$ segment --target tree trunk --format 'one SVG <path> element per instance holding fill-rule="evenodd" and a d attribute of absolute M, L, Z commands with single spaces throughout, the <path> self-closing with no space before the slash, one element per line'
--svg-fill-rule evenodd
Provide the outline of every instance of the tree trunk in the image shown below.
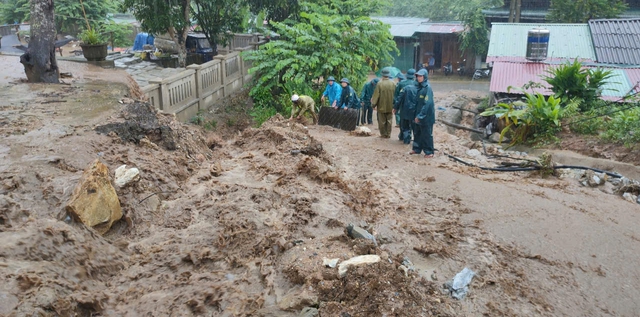
<path fill-rule="evenodd" d="M 29 82 L 34 83 L 42 82 L 49 83 L 59 83 L 59 71 L 56 59 L 55 48 L 56 32 L 54 16 L 54 5 L 53 0 L 31 0 L 31 24 L 30 39 L 27 52 L 20 57 L 20 61 L 24 66 L 25 72 Z"/>

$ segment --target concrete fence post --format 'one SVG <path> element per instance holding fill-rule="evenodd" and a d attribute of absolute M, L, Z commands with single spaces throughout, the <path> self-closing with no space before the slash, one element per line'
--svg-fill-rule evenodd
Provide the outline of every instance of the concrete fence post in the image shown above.
<path fill-rule="evenodd" d="M 158 106 L 159 110 L 164 110 L 166 109 L 165 104 L 165 102 L 168 102 L 169 98 L 169 94 L 168 87 L 163 82 L 165 81 L 161 78 L 154 78 L 156 79 L 152 79 L 148 80 L 149 84 L 154 84 L 158 85 L 160 93 L 159 94 Z"/>
<path fill-rule="evenodd" d="M 222 89 L 222 95 L 223 97 L 227 97 L 227 91 L 226 86 L 227 82 L 226 69 L 226 65 L 225 61 L 226 59 L 226 55 L 217 55 L 212 58 L 220 60 L 220 70 L 221 74 L 220 78 Z"/>

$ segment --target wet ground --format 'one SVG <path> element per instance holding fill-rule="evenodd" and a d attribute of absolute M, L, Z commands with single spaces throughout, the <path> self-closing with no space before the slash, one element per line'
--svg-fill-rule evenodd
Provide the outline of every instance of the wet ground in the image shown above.
<path fill-rule="evenodd" d="M 159 115 L 158 119 L 175 133 L 177 148 L 173 152 L 151 143 L 125 143 L 119 136 L 96 134 L 95 126 L 126 120 L 119 112 L 125 106 L 117 101 L 129 92 L 123 71 L 95 69 L 89 66 L 69 70 L 78 77 L 67 85 L 35 85 L 18 82 L 20 66 L 0 55 L 0 61 L 15 71 L 0 78 L 0 242 L 0 315 L 17 316 L 297 316 L 306 305 L 319 309 L 321 316 L 531 316 L 634 316 L 639 309 L 637 284 L 640 280 L 640 238 L 635 230 L 640 224 L 640 206 L 600 188 L 583 187 L 575 178 L 543 177 L 531 172 L 504 173 L 483 171 L 451 161 L 444 152 L 481 165 L 498 164 L 494 158 L 468 156 L 469 149 L 483 149 L 464 132 L 449 134 L 443 125 L 434 127 L 437 155 L 432 160 L 406 154 L 410 148 L 394 139 L 379 139 L 374 125 L 372 137 L 359 137 L 325 126 L 301 126 L 276 117 L 261 128 L 219 134 L 171 121 L 171 116 Z M 126 216 L 103 237 L 79 223 L 65 223 L 64 207 L 85 167 L 98 158 L 112 170 L 123 164 L 141 169 L 141 180 L 117 191 Z M 346 278 L 338 278 L 337 270 L 323 267 L 323 258 L 345 259 L 364 254 L 380 255 L 382 262 L 348 271 Z M 467 297 L 459 302 L 443 292 L 442 284 L 466 266 L 476 272 Z M 367 240 L 352 240 L 343 232 L 349 222 L 364 227 L 377 237 L 378 246 Z M 434 94 L 438 105 L 446 108 L 455 98 L 443 86 Z M 322 144 L 323 151 L 308 154 L 291 152 Z M 405 272 L 400 268 L 406 257 L 416 270 Z M 457 91 L 469 97 L 482 97 L 482 92 Z M 488 145 L 488 153 L 499 153 L 496 145 Z"/>

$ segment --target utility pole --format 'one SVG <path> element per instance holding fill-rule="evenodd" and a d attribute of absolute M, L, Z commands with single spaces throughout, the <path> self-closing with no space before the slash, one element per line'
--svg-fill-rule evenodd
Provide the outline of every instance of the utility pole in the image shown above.
<path fill-rule="evenodd" d="M 516 7 L 515 23 L 520 23 L 521 11 L 522 4 L 522 0 L 517 0 Z"/>
<path fill-rule="evenodd" d="M 515 10 L 515 5 L 517 0 L 510 0 L 510 6 L 508 22 L 510 23 L 514 22 Z"/>

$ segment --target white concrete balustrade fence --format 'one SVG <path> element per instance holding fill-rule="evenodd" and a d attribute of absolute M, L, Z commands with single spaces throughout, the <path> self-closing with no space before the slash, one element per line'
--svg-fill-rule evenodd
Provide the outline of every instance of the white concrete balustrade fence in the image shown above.
<path fill-rule="evenodd" d="M 196 115 L 200 109 L 207 109 L 222 99 L 229 96 L 237 91 L 252 80 L 252 76 L 248 74 L 248 70 L 251 66 L 250 62 L 244 61 L 240 53 L 244 51 L 256 49 L 266 41 L 258 41 L 258 36 L 249 34 L 252 42 L 247 42 L 247 46 L 239 48 L 225 55 L 216 55 L 212 61 L 199 65 L 189 65 L 186 70 L 168 78 L 149 80 L 150 84 L 142 88 L 142 92 L 148 97 L 151 104 L 162 111 L 175 114 L 180 121 L 186 122 Z M 236 42 L 241 43 L 250 37 L 244 35 L 240 36 L 236 35 L 236 38 L 241 38 Z"/>

